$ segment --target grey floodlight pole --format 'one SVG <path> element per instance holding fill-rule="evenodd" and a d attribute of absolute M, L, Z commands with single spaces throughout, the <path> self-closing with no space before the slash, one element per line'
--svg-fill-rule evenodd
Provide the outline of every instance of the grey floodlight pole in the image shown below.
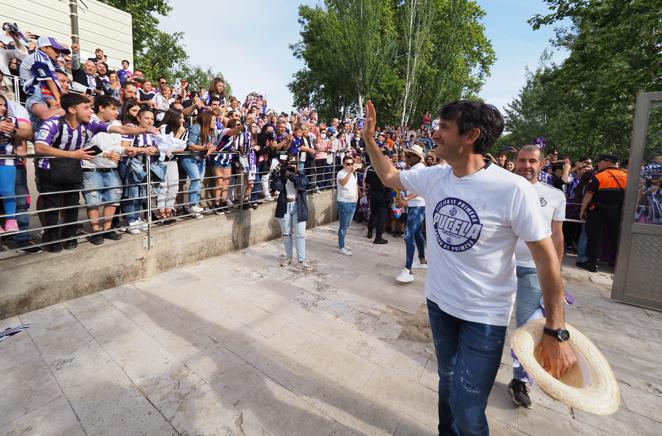
<path fill-rule="evenodd" d="M 79 37 L 78 14 L 78 7 L 77 0 L 69 0 L 70 15 L 71 31 L 71 36 L 72 44 L 79 44 Z"/>

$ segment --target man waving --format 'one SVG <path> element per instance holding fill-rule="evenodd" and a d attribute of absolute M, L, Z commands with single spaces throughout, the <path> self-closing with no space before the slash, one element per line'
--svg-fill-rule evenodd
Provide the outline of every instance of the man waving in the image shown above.
<path fill-rule="evenodd" d="M 476 101 L 457 101 L 442 107 L 439 126 L 432 138 L 438 148 L 437 155 L 449 164 L 400 172 L 384 157 L 375 141 L 376 112 L 372 103 L 368 101 L 363 137 L 375 170 L 385 185 L 394 189 L 402 189 L 425 198 L 429 259 L 426 292 L 429 315 L 438 362 L 439 384 L 439 433 L 443 435 L 487 435 L 489 431 L 485 411 L 490 391 L 494 383 L 501 359 L 507 328 L 512 311 L 516 285 L 514 251 L 518 239 L 525 241 L 530 250 L 537 269 L 546 307 L 546 330 L 559 333 L 564 330 L 563 298 L 559 262 L 533 186 L 526 180 L 484 160 L 482 154 L 494 144 L 503 130 L 503 118 L 495 107 Z M 575 363 L 576 358 L 569 345 L 556 338 L 567 338 L 566 334 L 545 335 L 540 345 L 544 368 L 557 378 Z"/>

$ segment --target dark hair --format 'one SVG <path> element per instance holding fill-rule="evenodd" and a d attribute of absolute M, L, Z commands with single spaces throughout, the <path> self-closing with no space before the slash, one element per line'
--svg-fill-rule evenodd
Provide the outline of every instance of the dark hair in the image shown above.
<path fill-rule="evenodd" d="M 148 112 L 152 113 L 152 115 L 155 115 L 153 110 L 148 106 L 144 105 L 143 107 L 142 105 L 139 111 L 138 116 L 139 118 L 143 113 Z"/>
<path fill-rule="evenodd" d="M 226 126 L 226 128 L 231 129 L 235 128 L 237 124 L 240 124 L 240 121 L 236 119 L 233 118 L 229 120 Z"/>
<path fill-rule="evenodd" d="M 209 139 L 210 134 L 213 132 L 214 128 L 211 123 L 213 114 L 208 111 L 203 111 L 196 119 L 196 124 L 199 124 L 201 128 L 200 131 L 200 145 L 205 145 Z"/>
<path fill-rule="evenodd" d="M 127 87 L 132 85 L 137 87 L 137 85 L 134 81 L 126 80 L 121 86 L 122 89 L 126 89 Z"/>
<path fill-rule="evenodd" d="M 120 62 L 122 63 L 127 62 L 125 63 L 129 64 L 131 63 L 127 60 L 125 59 Z"/>
<path fill-rule="evenodd" d="M 220 103 L 221 101 L 219 97 L 215 95 L 214 95 L 210 97 L 210 104 L 215 101 Z"/>
<path fill-rule="evenodd" d="M 558 162 L 554 162 L 551 166 L 552 172 L 556 172 L 558 170 L 563 170 L 564 164 L 564 162 L 560 161 L 556 161 Z"/>
<path fill-rule="evenodd" d="M 160 124 L 166 126 L 165 133 L 175 133 L 179 129 L 180 125 L 180 118 L 182 114 L 181 110 L 171 108 L 166 111 L 164 116 Z"/>
<path fill-rule="evenodd" d="M 463 100 L 459 100 L 447 104 L 441 109 L 440 118 L 446 120 L 452 120 L 456 122 L 460 134 L 465 134 L 470 130 L 476 128 L 480 129 L 480 134 L 474 143 L 474 148 L 473 153 L 478 154 L 482 154 L 492 147 L 503 131 L 504 127 L 504 121 L 498 109 L 492 105 L 487 104 L 479 101 Z"/>
<path fill-rule="evenodd" d="M 67 112 L 69 107 L 75 107 L 81 104 L 91 103 L 90 99 L 86 95 L 73 93 L 69 93 L 62 95 L 60 104 L 63 110 Z"/>
<path fill-rule="evenodd" d="M 223 83 L 225 86 L 225 82 L 224 79 L 218 77 L 214 77 L 210 85 L 210 87 L 208 91 L 209 95 L 219 95 L 219 97 L 224 98 L 225 98 L 225 87 L 221 94 L 217 94 L 215 88 L 218 83 Z"/>
<path fill-rule="evenodd" d="M 353 156 L 349 155 L 351 154 L 346 154 L 343 158 L 343 163 L 347 160 L 352 159 L 350 160 L 354 160 Z"/>
<path fill-rule="evenodd" d="M 112 106 L 117 107 L 121 107 L 121 103 L 116 99 L 110 96 L 106 95 L 101 95 L 96 97 L 93 106 L 94 112 L 97 113 L 99 112 L 100 108 Z"/>
<path fill-rule="evenodd" d="M 124 102 L 121 111 L 122 124 L 126 124 L 130 123 L 133 124 L 137 124 L 137 119 L 129 114 L 129 109 L 135 106 L 140 106 L 135 99 L 129 99 Z"/>

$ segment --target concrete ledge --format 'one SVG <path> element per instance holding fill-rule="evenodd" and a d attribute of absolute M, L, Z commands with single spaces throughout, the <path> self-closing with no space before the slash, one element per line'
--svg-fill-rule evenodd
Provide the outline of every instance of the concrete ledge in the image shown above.
<path fill-rule="evenodd" d="M 125 234 L 121 241 L 106 241 L 103 245 L 95 246 L 82 241 L 76 250 L 54 254 L 46 253 L 36 256 L 25 256 L 0 262 L 0 319 L 6 318 L 157 274 L 161 272 L 234 251 L 279 237 L 280 233 L 278 222 L 274 217 L 276 202 L 260 205 L 257 210 L 239 211 L 223 216 L 208 216 L 200 220 L 187 220 L 170 227 L 153 227 L 153 247 L 149 250 L 143 249 L 143 238 L 147 234 L 135 235 Z M 326 191 L 308 198 L 309 213 L 308 228 L 332 222 L 336 219 L 335 192 Z"/>

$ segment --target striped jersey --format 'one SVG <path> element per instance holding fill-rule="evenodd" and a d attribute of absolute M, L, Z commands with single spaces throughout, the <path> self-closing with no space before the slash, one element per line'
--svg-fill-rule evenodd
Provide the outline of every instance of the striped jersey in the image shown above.
<path fill-rule="evenodd" d="M 33 95 L 35 86 L 40 86 L 44 89 L 41 82 L 45 82 L 51 80 L 57 85 L 57 78 L 54 65 L 49 57 L 39 49 L 33 53 L 25 57 L 22 62 L 20 68 L 20 78 L 23 83 L 23 90 L 29 95 Z"/>
<path fill-rule="evenodd" d="M 102 132 L 108 132 L 110 125 L 98 120 L 93 119 L 88 123 L 79 123 L 76 128 L 72 128 L 65 120 L 64 117 L 53 117 L 42 123 L 35 137 L 35 143 L 40 143 L 67 151 L 74 151 L 86 147 L 90 139 L 96 134 Z M 37 161 L 37 167 L 44 169 L 50 169 L 50 158 L 42 158 Z"/>

